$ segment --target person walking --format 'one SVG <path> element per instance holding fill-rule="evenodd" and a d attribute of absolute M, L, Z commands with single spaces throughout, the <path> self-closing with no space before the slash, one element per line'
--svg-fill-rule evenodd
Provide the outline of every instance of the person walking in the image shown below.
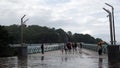
<path fill-rule="evenodd" d="M 72 43 L 70 42 L 66 44 L 68 45 L 67 46 L 69 53 L 71 53 L 72 45 Z"/>
<path fill-rule="evenodd" d="M 42 54 L 44 54 L 44 44 L 42 42 L 41 49 Z"/>
<path fill-rule="evenodd" d="M 98 54 L 101 55 L 102 55 L 102 46 L 103 42 L 102 41 L 98 43 Z"/>
<path fill-rule="evenodd" d="M 67 54 L 68 48 L 67 49 L 67 44 L 64 45 L 65 54 Z"/>
<path fill-rule="evenodd" d="M 80 41 L 80 43 L 78 43 L 79 53 L 81 54 L 82 53 L 82 49 L 83 45 Z"/>
<path fill-rule="evenodd" d="M 81 42 L 80 43 L 80 48 L 82 49 L 83 46 Z"/>

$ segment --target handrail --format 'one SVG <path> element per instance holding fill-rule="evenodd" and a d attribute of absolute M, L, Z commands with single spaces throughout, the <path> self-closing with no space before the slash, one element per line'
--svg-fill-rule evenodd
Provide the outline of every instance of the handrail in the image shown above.
<path fill-rule="evenodd" d="M 39 53 L 41 53 L 41 46 L 28 46 L 28 54 Z M 60 49 L 60 45 L 61 45 L 63 44 L 58 44 L 55 46 L 49 45 L 48 47 L 48 45 L 44 47 L 44 51 L 46 52 L 50 51 L 59 50 Z"/>
<path fill-rule="evenodd" d="M 83 48 L 95 51 L 99 51 L 98 50 L 97 44 L 83 44 Z M 102 47 L 103 49 L 103 53 L 107 54 L 107 45 L 103 45 Z"/>

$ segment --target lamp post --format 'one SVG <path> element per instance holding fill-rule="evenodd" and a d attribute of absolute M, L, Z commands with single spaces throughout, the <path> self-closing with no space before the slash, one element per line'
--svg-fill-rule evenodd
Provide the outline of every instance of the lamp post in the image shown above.
<path fill-rule="evenodd" d="M 23 19 L 24 19 L 26 15 L 24 15 L 21 19 L 21 45 L 23 48 L 23 25 L 30 19 L 26 19 L 24 22 Z"/>
<path fill-rule="evenodd" d="M 115 46 L 116 44 L 116 40 L 115 31 L 114 18 L 114 7 L 111 5 L 107 3 L 104 3 L 107 5 L 112 8 L 112 22 L 113 26 L 112 24 L 113 30 L 113 40 Z"/>
<path fill-rule="evenodd" d="M 109 16 L 110 28 L 110 35 L 111 41 L 110 42 L 112 46 L 113 44 L 113 35 L 112 22 L 112 18 L 111 20 L 112 16 L 112 13 L 108 10 L 104 8 L 103 8 L 109 15 L 107 16 Z"/>
<path fill-rule="evenodd" d="M 26 58 L 27 60 L 27 46 L 24 46 L 23 43 L 23 28 L 24 22 L 25 24 L 27 20 L 28 22 L 28 19 L 24 20 L 22 19 L 24 19 L 26 15 L 24 15 L 23 17 L 22 15 L 21 22 L 21 46 L 19 47 L 17 47 L 18 52 L 17 50 L 18 54 L 18 60 L 22 60 L 20 59 L 27 61 Z M 19 64 L 19 61 L 18 62 Z M 23 61 L 22 62 L 23 64 Z"/>
<path fill-rule="evenodd" d="M 118 46 L 113 46 L 116 45 L 115 35 L 115 31 L 114 20 L 114 10 L 113 6 L 109 5 L 111 4 L 104 3 L 107 5 L 112 8 L 112 12 L 111 12 L 108 10 L 104 8 L 103 9 L 108 13 L 109 13 L 110 26 L 111 34 L 111 46 L 109 46 L 107 47 L 108 57 L 108 61 L 111 62 L 116 63 L 120 61 L 120 47 Z"/>

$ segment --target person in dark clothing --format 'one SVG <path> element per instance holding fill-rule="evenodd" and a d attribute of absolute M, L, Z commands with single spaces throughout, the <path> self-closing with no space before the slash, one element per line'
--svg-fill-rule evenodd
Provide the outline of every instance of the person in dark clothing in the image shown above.
<path fill-rule="evenodd" d="M 100 42 L 98 44 L 98 54 L 101 55 L 102 55 L 102 44 L 104 43 Z"/>
<path fill-rule="evenodd" d="M 44 45 L 42 44 L 41 47 L 41 51 L 43 55 L 44 53 Z"/>
<path fill-rule="evenodd" d="M 67 42 L 67 47 L 70 54 L 72 48 L 72 44 L 69 42 L 68 44 Z"/>
<path fill-rule="evenodd" d="M 81 54 L 82 53 L 82 49 L 83 45 L 80 41 L 79 46 L 79 53 Z"/>
<path fill-rule="evenodd" d="M 64 45 L 65 54 L 67 54 L 68 48 L 67 49 L 67 44 Z"/>
<path fill-rule="evenodd" d="M 76 43 L 72 43 L 73 52 L 76 51 L 77 51 L 77 43 L 75 42 Z"/>
<path fill-rule="evenodd" d="M 80 44 L 80 48 L 82 48 L 83 47 L 81 42 Z"/>
<path fill-rule="evenodd" d="M 75 51 L 77 51 L 77 48 L 78 46 L 76 42 L 74 44 L 75 47 Z"/>

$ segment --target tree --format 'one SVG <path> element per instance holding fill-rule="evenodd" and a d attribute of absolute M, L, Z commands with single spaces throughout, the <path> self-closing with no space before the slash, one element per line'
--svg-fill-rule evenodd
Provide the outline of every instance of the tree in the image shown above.
<path fill-rule="evenodd" d="M 7 30 L 3 27 L 5 26 L 0 26 L 0 46 L 2 47 L 6 47 L 4 46 L 8 45 L 8 36 L 9 38 Z"/>
<path fill-rule="evenodd" d="M 79 34 L 75 33 L 76 34 L 73 34 L 72 38 L 73 42 L 83 42 L 81 38 L 83 37 Z"/>
<path fill-rule="evenodd" d="M 20 34 L 21 29 L 19 25 L 16 25 L 14 24 L 12 25 L 4 27 L 6 28 L 8 32 L 10 37 L 12 38 L 10 39 L 14 42 L 11 43 L 20 43 L 21 38 L 20 37 L 21 32 Z"/>
<path fill-rule="evenodd" d="M 63 43 L 68 42 L 68 37 L 66 32 L 62 29 L 57 29 L 56 32 L 58 36 L 58 42 L 62 42 Z"/>
<path fill-rule="evenodd" d="M 96 39 L 90 35 L 88 34 L 84 34 L 74 33 L 73 35 L 71 31 L 66 32 L 62 29 L 61 28 L 59 29 L 52 28 L 44 26 L 34 25 L 30 25 L 28 26 L 24 26 L 23 35 L 24 35 L 23 39 L 24 43 L 44 43 L 42 42 L 47 43 L 60 43 L 73 42 L 77 42 L 92 43 L 98 43 L 96 42 L 100 40 L 101 39 Z M 13 24 L 15 25 L 6 26 L 7 29 L 9 34 L 10 35 L 12 40 L 14 40 L 13 44 L 14 43 L 20 43 L 20 31 L 21 33 L 20 27 L 22 26 L 18 25 L 17 25 Z"/>
<path fill-rule="evenodd" d="M 99 38 L 98 38 L 96 38 L 96 42 L 98 43 L 99 42 L 103 40 Z"/>
<path fill-rule="evenodd" d="M 69 42 L 73 42 L 72 37 L 72 32 L 70 31 L 67 32 Z"/>
<path fill-rule="evenodd" d="M 5 28 L 5 27 L 0 25 L 0 57 L 8 56 L 13 55 L 13 52 L 11 47 L 9 45 L 8 47 L 10 40 L 10 38 L 8 32 Z"/>

